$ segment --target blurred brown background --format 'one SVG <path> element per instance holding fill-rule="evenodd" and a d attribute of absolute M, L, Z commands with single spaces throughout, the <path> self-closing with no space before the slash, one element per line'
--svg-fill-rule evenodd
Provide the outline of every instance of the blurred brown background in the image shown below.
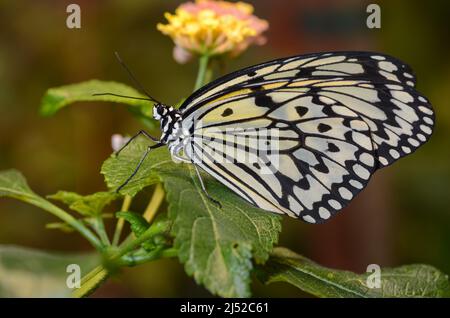
<path fill-rule="evenodd" d="M 394 55 L 412 66 L 418 77 L 418 89 L 433 102 L 437 115 L 436 129 L 431 141 L 414 154 L 377 173 L 365 191 L 340 215 L 327 224 L 314 226 L 286 218 L 279 243 L 326 266 L 363 272 L 370 262 L 392 267 L 408 263 L 429 263 L 450 274 L 450 145 L 448 140 L 450 132 L 450 23 L 450 1 L 339 1 L 259 0 L 250 2 L 256 6 L 256 15 L 269 20 L 268 45 L 252 48 L 241 57 L 228 63 L 227 71 L 279 57 L 324 50 L 374 50 Z M 156 30 L 156 24 L 163 21 L 163 12 L 174 10 L 181 1 L 154 0 L 108 1 L 40 1 L 8 0 L 0 2 L 0 169 L 16 168 L 22 171 L 35 191 L 43 195 L 62 189 L 88 194 L 106 188 L 98 169 L 111 152 L 109 139 L 113 133 L 131 134 L 141 128 L 138 122 L 118 104 L 84 103 L 65 109 L 52 118 L 43 118 L 38 115 L 40 99 L 47 88 L 95 78 L 129 83 L 127 77 L 114 58 L 113 52 L 117 50 L 153 95 L 167 103 L 174 103 L 191 93 L 196 73 L 196 64 L 177 65 L 172 58 L 172 42 Z M 0 199 L 0 244 L 14 244 L 54 251 L 77 251 L 90 248 L 77 234 L 65 234 L 44 228 L 46 223 L 56 221 L 50 215 L 35 208 L 9 199 Z M 208 292 L 194 284 L 177 261 L 166 260 L 128 269 L 97 291 L 95 296 L 209 296 Z M 280 283 L 266 287 L 255 282 L 254 291 L 256 296 L 303 296 L 295 288 Z M 66 6 L 72 2 L 80 4 L 82 12 L 82 29 L 67 29 L 66 24 Z M 381 30 L 370 30 L 366 27 L 367 3 L 378 3 L 381 7 Z"/>

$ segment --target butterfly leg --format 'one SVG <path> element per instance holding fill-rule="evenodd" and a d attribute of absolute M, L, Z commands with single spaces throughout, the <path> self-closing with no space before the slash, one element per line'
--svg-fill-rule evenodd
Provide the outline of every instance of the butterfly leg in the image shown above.
<path fill-rule="evenodd" d="M 152 149 L 154 149 L 160 147 L 164 145 L 163 143 L 159 143 L 151 146 L 148 146 L 145 152 L 142 156 L 138 164 L 132 174 L 126 179 L 124 183 L 119 186 L 116 190 L 117 194 L 124 186 L 126 186 L 137 173 L 139 170 L 142 164 Z"/>
<path fill-rule="evenodd" d="M 202 178 L 199 170 L 196 164 L 193 163 L 196 173 L 202 189 L 204 193 L 207 197 L 210 200 L 220 208 L 222 208 L 222 206 L 220 202 L 209 195 L 204 184 L 204 182 Z"/>
<path fill-rule="evenodd" d="M 160 141 L 156 138 L 150 135 L 150 134 L 143 130 L 140 130 L 140 131 L 130 138 L 116 153 L 116 156 L 118 156 L 120 152 L 124 149 L 135 139 L 139 136 L 142 135 L 155 142 L 159 142 Z"/>

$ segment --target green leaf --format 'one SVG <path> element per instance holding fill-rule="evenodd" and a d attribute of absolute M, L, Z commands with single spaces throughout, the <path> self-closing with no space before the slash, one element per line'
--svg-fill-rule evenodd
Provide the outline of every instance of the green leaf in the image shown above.
<path fill-rule="evenodd" d="M 223 208 L 220 208 L 208 199 L 202 191 L 193 167 L 188 164 L 175 164 L 171 159 L 167 149 L 159 148 L 152 151 L 136 176 L 123 190 L 124 193 L 133 194 L 145 187 L 161 180 L 164 184 L 169 204 L 169 219 L 174 221 L 172 232 L 175 238 L 174 245 L 179 251 L 179 259 L 185 266 L 187 273 L 194 276 L 196 281 L 206 286 L 212 293 L 226 297 L 245 297 L 250 295 L 250 272 L 253 267 L 251 260 L 254 259 L 258 263 L 263 263 L 268 257 L 273 245 L 277 240 L 281 228 L 279 216 L 261 210 L 250 205 L 212 178 L 203 173 L 203 177 L 210 195 L 219 200 Z M 102 172 L 109 187 L 116 188 L 130 175 L 146 148 L 147 142 L 141 139 L 134 142 L 117 157 L 113 156 L 104 163 Z"/>
<path fill-rule="evenodd" d="M 67 266 L 71 264 L 76 264 L 80 266 L 81 276 L 85 275 L 100 262 L 100 257 L 96 254 L 90 254 L 80 253 L 74 254 L 52 253 L 31 249 L 21 247 L 0 245 L 0 297 L 69 297 L 73 290 L 68 287 L 66 283 L 68 276 L 74 272 L 67 273 Z"/>
<path fill-rule="evenodd" d="M 431 266 L 419 264 L 402 266 L 397 268 L 381 268 L 381 288 L 369 288 L 366 281 L 373 272 L 358 274 L 352 272 L 330 269 L 319 265 L 308 259 L 285 248 L 274 249 L 268 262 L 264 265 L 257 268 L 257 277 L 265 283 L 282 282 L 287 282 L 310 294 L 320 297 L 443 297 L 450 297 L 450 285 L 448 276 Z"/>
<path fill-rule="evenodd" d="M 42 99 L 40 110 L 41 115 L 46 116 L 54 115 L 58 111 L 68 105 L 75 102 L 84 102 L 95 101 L 112 102 L 125 104 L 130 106 L 128 109 L 141 120 L 142 120 L 147 127 L 151 128 L 155 128 L 155 122 L 152 118 L 152 102 L 148 101 L 120 97 L 107 95 L 99 96 L 94 96 L 94 94 L 105 93 L 112 93 L 132 97 L 147 98 L 133 88 L 121 83 L 110 81 L 91 80 L 84 82 L 48 89 Z"/>
<path fill-rule="evenodd" d="M 126 221 L 130 223 L 130 225 L 132 232 L 137 236 L 135 237 L 140 237 L 147 229 L 150 225 L 145 219 L 143 216 L 137 213 L 128 211 L 125 211 L 116 213 L 117 217 L 125 219 Z"/>
<path fill-rule="evenodd" d="M 14 169 L 3 171 L 0 172 L 0 196 L 7 196 L 21 200 L 32 197 L 37 195 L 31 190 L 26 181 L 23 175 L 18 171 Z"/>
<path fill-rule="evenodd" d="M 81 223 L 68 213 L 33 192 L 28 185 L 25 178 L 19 171 L 12 169 L 8 170 L 0 171 L 0 197 L 5 196 L 17 199 L 36 206 L 47 211 L 60 219 L 82 234 L 94 246 L 98 249 L 102 249 L 101 243 L 99 242 L 98 238 L 94 236 L 92 232 Z"/>
<path fill-rule="evenodd" d="M 112 192 L 99 192 L 89 195 L 84 196 L 73 192 L 63 191 L 59 191 L 55 194 L 47 196 L 47 198 L 59 201 L 64 203 L 69 206 L 69 208 L 79 213 L 84 216 L 97 216 L 101 214 L 105 206 L 106 206 L 119 197 L 119 194 Z"/>
<path fill-rule="evenodd" d="M 133 142 L 117 156 L 114 154 L 104 162 L 101 169 L 101 173 L 104 175 L 106 183 L 110 189 L 114 190 L 120 187 L 124 182 L 134 171 L 146 149 L 150 145 L 147 139 L 140 137 Z M 120 194 L 133 196 L 145 187 L 155 184 L 162 181 L 155 170 L 158 166 L 173 162 L 172 161 L 165 152 L 158 151 L 153 149 L 151 153 L 136 174 L 130 181 L 120 192 Z"/>

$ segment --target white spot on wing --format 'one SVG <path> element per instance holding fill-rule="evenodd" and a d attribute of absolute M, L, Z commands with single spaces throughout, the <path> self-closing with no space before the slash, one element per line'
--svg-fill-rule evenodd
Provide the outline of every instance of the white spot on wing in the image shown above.
<path fill-rule="evenodd" d="M 387 159 L 383 157 L 379 156 L 381 157 L 378 157 L 379 162 L 383 164 L 384 165 L 388 165 L 389 163 Z"/>
<path fill-rule="evenodd" d="M 411 149 L 409 147 L 403 146 L 402 145 L 402 149 L 406 154 L 411 153 Z"/>
<path fill-rule="evenodd" d="M 359 145 L 364 148 L 368 150 L 371 150 L 372 148 L 372 141 L 370 137 L 364 134 L 357 132 L 354 131 L 352 134 L 352 139 Z"/>
<path fill-rule="evenodd" d="M 362 189 L 363 188 L 363 184 L 356 180 L 353 179 L 349 181 L 350 185 L 352 185 L 354 187 L 358 189 Z"/>
<path fill-rule="evenodd" d="M 315 58 L 313 57 L 309 57 L 311 58 L 302 59 L 298 59 L 288 63 L 279 68 L 279 71 L 284 71 L 289 70 L 300 67 L 300 66 L 309 61 Z"/>
<path fill-rule="evenodd" d="M 358 120 L 353 120 L 350 122 L 350 126 L 353 130 L 360 131 L 367 131 L 369 128 L 367 124 L 362 120 L 356 119 Z"/>
<path fill-rule="evenodd" d="M 400 155 L 397 150 L 393 149 L 390 149 L 389 154 L 390 152 L 390 154 L 394 159 L 398 159 L 400 156 Z"/>
<path fill-rule="evenodd" d="M 389 72 L 388 72 L 381 70 L 378 72 L 384 77 L 389 80 L 396 81 L 396 82 L 400 82 L 397 76 Z"/>
<path fill-rule="evenodd" d="M 316 223 L 316 220 L 312 217 L 309 215 L 304 215 L 303 218 L 306 222 L 310 223 L 314 223 L 312 224 Z"/>
<path fill-rule="evenodd" d="M 351 117 L 357 117 L 357 114 L 353 112 L 353 111 L 348 108 L 343 106 L 339 106 L 335 105 L 336 106 L 332 106 L 332 111 L 339 115 Z"/>
<path fill-rule="evenodd" d="M 385 86 L 389 89 L 398 90 L 402 90 L 403 88 L 402 86 L 393 84 L 388 84 Z"/>
<path fill-rule="evenodd" d="M 332 99 L 324 96 L 320 96 L 319 99 L 322 102 L 326 104 L 333 104 L 337 102 Z"/>
<path fill-rule="evenodd" d="M 404 91 L 391 91 L 391 95 L 395 98 L 405 103 L 409 103 L 414 101 L 414 99 L 412 95 Z"/>
<path fill-rule="evenodd" d="M 429 108 L 424 106 L 420 106 L 418 107 L 420 111 L 426 114 L 431 115 L 433 114 L 433 111 Z"/>
<path fill-rule="evenodd" d="M 291 196 L 288 196 L 289 207 L 291 211 L 293 211 L 298 216 L 303 209 L 303 208 L 297 200 Z"/>
<path fill-rule="evenodd" d="M 372 89 L 365 88 L 359 87 L 330 87 L 325 89 L 340 93 L 348 94 L 370 102 L 377 102 L 381 100 L 378 97 L 378 93 L 376 90 Z"/>
<path fill-rule="evenodd" d="M 269 74 L 265 76 L 264 75 L 264 80 L 271 80 L 283 78 L 290 78 L 295 77 L 298 73 L 299 71 L 295 69 L 293 70 L 282 72 L 280 72 Z"/>
<path fill-rule="evenodd" d="M 368 153 L 362 153 L 359 158 L 360 161 L 368 166 L 373 166 L 374 162 L 374 157 Z"/>
<path fill-rule="evenodd" d="M 423 119 L 425 123 L 432 125 L 433 124 L 433 120 L 432 119 L 428 117 L 424 117 Z"/>
<path fill-rule="evenodd" d="M 365 168 L 359 164 L 355 164 L 353 167 L 353 171 L 361 178 L 365 180 L 367 180 L 370 176 L 370 172 Z"/>
<path fill-rule="evenodd" d="M 422 134 L 417 134 L 417 137 L 420 141 L 425 142 L 426 141 L 426 137 Z"/>
<path fill-rule="evenodd" d="M 364 72 L 364 71 L 363 67 L 359 64 L 355 63 L 336 63 L 338 64 L 325 65 L 317 67 L 317 69 L 322 70 L 326 70 L 342 72 L 353 74 L 360 74 Z"/>
<path fill-rule="evenodd" d="M 336 210 L 338 210 L 342 208 L 342 206 L 338 201 L 331 199 L 333 200 L 329 200 L 328 202 L 330 206 Z"/>
<path fill-rule="evenodd" d="M 294 156 L 300 160 L 301 160 L 307 163 L 311 166 L 313 166 L 319 163 L 314 154 L 308 150 L 301 148 L 294 152 Z"/>
<path fill-rule="evenodd" d="M 412 138 L 408 138 L 408 141 L 412 146 L 417 147 L 421 144 L 416 140 Z"/>
<path fill-rule="evenodd" d="M 320 207 L 318 211 L 319 214 L 322 219 L 328 219 L 331 215 L 331 214 L 326 208 L 322 207 Z"/>
<path fill-rule="evenodd" d="M 339 188 L 339 193 L 343 199 L 348 200 L 350 200 L 353 196 L 353 194 L 347 189 L 348 188 L 343 187 Z"/>
<path fill-rule="evenodd" d="M 346 57 L 344 56 L 332 56 L 334 57 L 320 58 L 318 59 L 308 63 L 303 66 L 306 67 L 312 67 L 321 65 L 326 64 L 336 63 L 339 62 L 344 61 Z"/>
<path fill-rule="evenodd" d="M 382 61 L 378 63 L 378 66 L 382 69 L 386 71 L 391 72 L 396 71 L 398 69 L 396 65 L 391 62 L 387 61 Z"/>
<path fill-rule="evenodd" d="M 425 133 L 427 134 L 431 134 L 432 131 L 430 127 L 424 125 L 420 125 L 420 129 Z"/>

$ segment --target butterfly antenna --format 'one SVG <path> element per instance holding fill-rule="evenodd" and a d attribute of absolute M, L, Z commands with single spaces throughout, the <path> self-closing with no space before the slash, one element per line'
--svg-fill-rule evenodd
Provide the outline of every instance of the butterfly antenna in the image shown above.
<path fill-rule="evenodd" d="M 153 99 L 137 97 L 131 96 L 123 95 L 112 93 L 95 93 L 91 95 L 94 96 L 112 96 L 126 98 L 139 100 L 154 101 Z"/>
<path fill-rule="evenodd" d="M 139 90 L 144 94 L 149 97 L 149 100 L 153 101 L 153 102 L 161 104 L 161 103 L 150 95 L 143 86 L 137 79 L 134 75 L 121 58 L 118 52 L 114 52 L 115 55 L 118 61 L 126 71 L 131 79 Z"/>

